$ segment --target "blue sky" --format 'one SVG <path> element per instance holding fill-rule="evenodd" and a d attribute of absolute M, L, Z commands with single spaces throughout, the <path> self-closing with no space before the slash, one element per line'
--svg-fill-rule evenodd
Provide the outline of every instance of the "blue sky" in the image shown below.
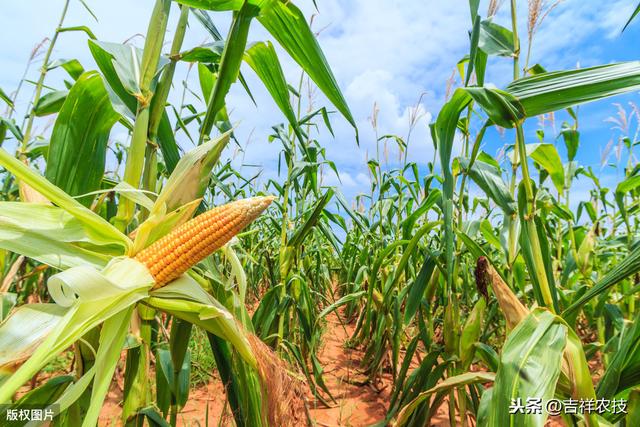
<path fill-rule="evenodd" d="M 320 31 L 319 40 L 360 128 L 360 147 L 355 144 L 353 130 L 341 117 L 334 115 L 335 138 L 324 130 L 317 137 L 327 149 L 327 156 L 336 162 L 341 174 L 341 184 L 329 173 L 325 174 L 325 183 L 339 185 L 348 197 L 369 189 L 366 161 L 375 154 L 375 134 L 370 123 L 374 104 L 378 110 L 378 135 L 395 134 L 406 136 L 411 115 L 421 116 L 412 134 L 409 151 L 410 160 L 423 164 L 434 157 L 427 124 L 434 119 L 444 100 L 446 84 L 456 64 L 468 51 L 469 14 L 466 1 L 424 0 L 318 0 L 319 14 L 314 9 L 311 0 L 297 0 L 297 4 L 310 16 L 315 13 L 313 28 Z M 534 40 L 531 63 L 540 63 L 549 70 L 569 69 L 619 61 L 640 59 L 637 41 L 640 35 L 640 24 L 633 25 L 621 36 L 620 31 L 636 2 L 631 0 L 597 1 L 565 0 L 552 11 L 539 29 Z M 59 0 L 27 0 L 4 4 L 4 20 L 0 33 L 3 65 L 0 69 L 0 87 L 8 93 L 15 89 L 33 47 L 53 32 L 63 3 Z M 259 106 L 254 106 L 240 87 L 233 87 L 227 101 L 239 140 L 246 149 L 245 163 L 261 165 L 265 178 L 275 176 L 278 147 L 267 142 L 271 126 L 285 120 L 248 67 L 244 70 Z M 86 0 L 99 19 L 96 23 L 77 0 L 72 0 L 65 26 L 88 25 L 101 41 L 122 42 L 132 37 L 132 43 L 141 46 L 147 22 L 154 1 Z M 605 185 L 614 185 L 622 172 L 601 165 L 602 154 L 610 140 L 621 136 L 606 119 L 618 112 L 613 103 L 619 103 L 630 113 L 630 103 L 639 101 L 637 92 L 580 107 L 580 125 L 582 145 L 577 158 L 581 164 L 593 166 Z M 63 33 L 52 58 L 78 58 L 87 69 L 95 68 L 82 33 Z M 490 62 L 486 81 L 501 87 L 508 83 L 512 74 L 511 60 L 497 57 Z M 511 134 L 489 131 L 483 149 L 494 156 L 510 141 Z M 176 84 L 169 99 L 177 102 L 181 94 L 181 80 L 186 79 L 193 90 L 199 92 L 195 72 L 186 77 L 187 67 L 181 64 L 176 74 Z M 184 45 L 185 49 L 209 41 L 207 34 L 193 18 Z M 289 82 L 297 84 L 301 71 L 284 53 L 279 52 Z M 526 51 L 526 2 L 519 0 L 521 48 Z M 504 2 L 494 21 L 508 26 L 508 2 Z M 584 178 L 575 186 L 576 198 L 585 198 L 590 185 Z M 256 24 L 250 34 L 250 41 L 269 39 L 268 34 Z M 46 84 L 60 89 L 63 71 L 53 71 Z M 229 14 L 215 14 L 214 21 L 225 33 L 229 23 Z M 46 136 L 50 132 L 52 117 L 37 122 L 37 130 Z M 115 128 L 111 136 L 114 141 L 127 143 L 127 134 L 120 128 Z M 531 120 L 526 134 L 533 141 L 537 120 Z M 322 96 L 314 92 L 314 106 L 328 105 Z M 36 80 L 38 63 L 30 68 L 29 78 Z M 21 98 L 26 101 L 33 88 L 27 84 Z M 174 7 L 169 28 L 174 28 L 178 10 Z M 186 150 L 191 145 L 180 133 L 178 138 Z M 480 11 L 486 16 L 487 1 L 482 1 Z M 549 127 L 547 143 L 556 139 Z M 389 159 L 398 158 L 390 144 Z M 26 106 L 23 101 L 18 106 L 21 115 Z M 563 117 L 559 114 L 556 125 L 558 131 Z M 563 144 L 558 140 L 559 151 L 564 155 Z M 234 156 L 234 146 L 225 155 Z M 631 129 L 633 133 L 637 122 L 634 117 Z"/>

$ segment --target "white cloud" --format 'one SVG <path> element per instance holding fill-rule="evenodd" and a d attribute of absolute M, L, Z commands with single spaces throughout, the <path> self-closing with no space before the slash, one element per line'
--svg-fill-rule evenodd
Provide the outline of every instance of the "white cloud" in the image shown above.
<path fill-rule="evenodd" d="M 409 147 L 409 160 L 424 163 L 433 159 L 433 149 L 428 126 L 444 94 L 444 87 L 454 65 L 465 54 L 469 13 L 458 5 L 434 2 L 426 7 L 423 2 L 369 1 L 358 0 L 351 2 L 327 1 L 319 3 L 320 14 L 314 17 L 313 29 L 320 31 L 319 41 L 342 89 L 359 128 L 360 146 L 355 146 L 354 131 L 337 113 L 331 117 L 336 136 L 335 140 L 324 131 L 320 138 L 329 158 L 337 163 L 339 169 L 353 171 L 359 185 L 353 186 L 349 179 L 342 179 L 343 191 L 351 196 L 359 191 L 368 191 L 369 179 L 366 173 L 366 160 L 376 156 L 376 133 L 370 124 L 375 104 L 378 108 L 377 121 L 377 137 L 391 133 L 407 138 L 412 116 L 419 116 L 412 132 Z M 246 101 L 246 97 L 238 88 L 234 89 L 228 100 L 234 112 L 232 117 L 243 117 L 243 122 L 237 134 L 246 136 L 254 129 L 255 139 L 273 124 L 284 120 L 260 85 L 247 70 L 251 86 L 258 103 L 257 109 Z M 276 148 L 256 139 L 246 156 L 246 160 L 275 164 Z M 300 70 L 283 52 L 280 57 L 289 82 L 298 82 Z M 397 144 L 388 140 L 388 158 L 392 162 L 398 158 Z M 310 2 L 299 2 L 308 17 L 315 12 Z M 322 96 L 315 96 L 315 107 L 328 104 Z M 251 37 L 265 37 L 264 33 L 258 32 Z"/>
<path fill-rule="evenodd" d="M 320 32 L 319 41 L 344 93 L 360 131 L 360 147 L 356 146 L 353 129 L 337 114 L 332 115 L 335 139 L 324 129 L 318 137 L 328 156 L 344 172 L 341 185 L 348 196 L 370 188 L 365 159 L 375 157 L 376 135 L 370 123 L 374 104 L 378 107 L 378 136 L 394 133 L 406 139 L 412 117 L 417 113 L 422 118 L 414 126 L 409 147 L 409 160 L 424 163 L 433 160 L 433 151 L 428 124 L 435 116 L 443 100 L 446 82 L 458 60 L 468 53 L 468 31 L 471 25 L 466 2 L 423 0 L 325 0 L 317 3 L 321 12 L 314 17 L 313 29 Z M 578 61 L 585 66 L 597 62 L 597 50 L 583 50 L 584 42 L 596 34 L 613 35 L 629 15 L 627 1 L 587 2 L 567 0 L 551 13 L 537 34 L 531 64 L 541 60 L 549 69 L 573 67 Z M 273 125 L 285 119 L 251 70 L 243 68 L 258 105 L 254 106 L 240 85 L 234 86 L 227 100 L 233 122 L 239 122 L 236 132 L 239 141 L 247 151 L 236 161 L 264 167 L 263 181 L 274 176 L 280 147 L 278 140 L 270 144 L 267 139 Z M 56 25 L 62 3 L 43 0 L 29 0 L 4 4 L 5 19 L 0 29 L 0 40 L 6 41 L 2 47 L 3 66 L 0 70 L 0 86 L 9 93 L 17 86 L 29 53 L 33 46 L 51 34 Z M 101 40 L 119 42 L 145 31 L 154 1 L 88 0 L 99 19 L 97 24 L 78 2 L 72 1 L 66 26 L 87 24 Z M 88 68 L 94 67 L 83 33 L 62 33 L 53 58 L 77 58 Z M 500 87 L 511 79 L 511 62 L 504 57 L 492 61 L 487 79 Z M 196 20 L 191 19 L 184 44 L 185 48 L 201 44 L 209 37 Z M 297 85 L 301 69 L 278 47 L 287 80 Z M 180 63 L 170 100 L 179 102 L 187 67 Z M 230 21 L 229 14 L 213 14 L 216 25 L 225 34 Z M 526 36 L 526 2 L 522 1 L 519 13 L 522 25 L 520 32 L 524 47 Z M 249 40 L 264 40 L 269 35 L 256 23 L 252 28 Z M 47 77 L 47 84 L 60 88 L 64 72 L 58 70 Z M 311 0 L 297 0 L 307 17 L 316 13 Z M 495 20 L 508 27 L 508 1 Z M 188 80 L 191 90 L 200 94 L 196 73 L 193 69 Z M 315 108 L 324 105 L 333 110 L 323 97 L 317 94 L 313 97 Z M 396 143 L 389 141 L 389 159 L 397 159 Z M 169 27 L 173 31 L 177 17 L 175 4 Z M 177 137 L 185 148 L 192 146 L 180 132 Z M 38 64 L 31 67 L 29 78 L 36 79 Z M 144 40 L 137 36 L 133 42 L 141 46 Z M 195 96 L 187 93 L 188 102 L 196 102 Z M 228 156 L 232 156 L 236 146 L 228 149 Z M 27 84 L 23 96 L 33 89 Z M 326 172 L 326 182 L 330 181 L 332 173 Z"/>
<path fill-rule="evenodd" d="M 324 176 L 322 184 L 329 186 L 338 186 L 340 185 L 345 187 L 350 188 L 357 186 L 357 184 L 349 172 L 343 171 L 339 171 L 339 177 L 332 171 L 328 171 Z"/>
<path fill-rule="evenodd" d="M 599 44 L 587 43 L 590 38 L 617 37 L 631 13 L 631 4 L 624 0 L 613 0 L 605 2 L 586 2 L 582 0 L 563 0 L 548 14 L 534 35 L 533 46 L 529 65 L 539 63 L 550 70 L 572 68 L 579 64 L 584 67 L 598 64 Z M 521 1 L 518 8 L 519 24 L 518 32 L 521 42 L 521 58 L 523 63 L 526 57 L 528 33 L 527 28 L 528 2 Z M 500 24 L 510 28 L 510 14 L 507 2 L 496 18 Z M 548 1 L 548 5 L 556 1 Z"/>

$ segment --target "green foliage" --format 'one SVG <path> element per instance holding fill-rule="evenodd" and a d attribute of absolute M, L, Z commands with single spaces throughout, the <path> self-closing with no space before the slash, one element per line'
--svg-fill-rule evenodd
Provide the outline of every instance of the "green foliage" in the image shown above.
<path fill-rule="evenodd" d="M 594 147 L 581 137 L 576 105 L 638 90 L 640 86 L 640 63 L 631 61 L 548 73 L 539 63 L 521 72 L 517 16 L 514 9 L 510 28 L 497 22 L 500 15 L 484 18 L 476 0 L 470 0 L 469 51 L 457 64 L 460 84 L 443 105 L 430 129 L 436 152 L 433 159 L 410 159 L 411 135 L 376 135 L 376 158 L 366 155 L 370 186 L 349 201 L 337 187 L 326 186 L 327 174 L 341 174 L 320 140 L 322 126 L 333 133 L 330 107 L 314 105 L 312 82 L 354 129 L 355 121 L 306 17 L 293 2 L 272 0 L 179 0 L 180 14 L 175 31 L 167 30 L 171 1 L 156 0 L 142 48 L 97 40 L 89 26 L 63 26 L 68 1 L 44 62 L 33 98 L 22 104 L 0 89 L 0 98 L 10 113 L 0 118 L 0 162 L 5 171 L 0 181 L 0 369 L 16 372 L 1 378 L 0 403 L 60 403 L 62 424 L 95 425 L 122 351 L 126 351 L 122 421 L 127 425 L 176 425 L 193 388 L 217 377 L 224 383 L 226 404 L 237 426 L 279 425 L 273 399 L 294 402 L 292 376 L 305 381 L 319 405 L 339 404 L 340 393 L 331 388 L 320 352 L 335 320 L 354 328 L 346 346 L 362 351 L 357 368 L 367 386 L 375 386 L 381 377 L 391 378 L 387 416 L 379 422 L 422 427 L 447 402 L 450 423 L 473 418 L 478 425 L 545 425 L 546 414 L 510 414 L 509 407 L 515 398 L 629 398 L 629 414 L 565 416 L 565 422 L 592 426 L 621 421 L 633 426 L 639 416 L 640 331 L 637 298 L 640 269 L 640 186 L 636 134 L 618 135 L 626 164 L 619 160 L 619 183 L 607 189 L 590 167 L 580 164 L 580 151 Z M 229 199 L 274 194 L 273 207 L 228 244 L 165 287 L 155 288 L 150 273 L 131 257 L 208 207 Z M 280 155 L 276 176 L 255 171 L 226 149 L 251 150 L 237 143 L 233 127 L 238 119 L 225 100 L 236 82 L 247 93 L 246 102 L 256 102 L 240 68 L 245 61 L 285 118 L 265 141 Z M 87 70 L 76 60 L 53 60 L 55 40 L 69 31 L 85 37 L 98 70 Z M 74 355 L 75 375 L 55 377 L 14 402 L 14 392 L 41 370 L 61 371 L 60 354 Z M 500 89 L 484 84 L 496 61 L 513 62 L 513 81 Z M 516 130 L 505 137 L 505 153 L 493 157 L 486 152 L 485 135 L 492 126 Z M 303 72 L 296 88 L 288 84 L 276 48 L 284 50 Z M 194 31 L 194 16 L 214 42 L 182 47 L 186 32 Z M 543 124 L 533 137 L 530 118 L 552 113 L 566 120 L 558 131 Z M 197 67 L 198 88 L 176 80 L 176 68 Z M 51 134 L 34 135 L 33 120 L 57 114 Z M 45 85 L 46 74 L 59 67 L 70 80 L 58 89 Z M 231 19 L 229 31 L 221 33 L 207 11 L 227 12 Z M 249 41 L 252 25 L 262 25 L 279 47 L 268 41 Z M 591 187 L 587 195 L 571 191 L 578 178 Z M 28 104 L 23 126 L 14 117 L 16 107 Z M 125 141 L 112 140 L 116 125 L 129 134 Z M 175 90 L 183 90 L 182 105 L 168 103 Z M 385 158 L 389 143 L 398 148 L 398 160 Z M 602 371 L 594 389 L 593 364 Z M 286 381 L 276 394 L 271 384 Z M 114 165 L 104 162 L 112 152 Z"/>
<path fill-rule="evenodd" d="M 58 115 L 52 132 L 47 159 L 49 165 L 46 169 L 45 178 L 72 196 L 82 195 L 99 189 L 105 169 L 105 162 L 108 138 L 112 127 L 119 117 L 113 109 L 102 79 L 97 72 L 87 72 L 79 77 L 67 95 Z M 87 207 L 92 201 L 91 196 L 79 199 Z"/>

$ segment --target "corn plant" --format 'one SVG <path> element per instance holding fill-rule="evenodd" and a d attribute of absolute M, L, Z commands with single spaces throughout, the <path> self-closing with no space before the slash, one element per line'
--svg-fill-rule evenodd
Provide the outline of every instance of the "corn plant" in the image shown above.
<path fill-rule="evenodd" d="M 452 424 L 456 422 L 454 415 L 457 410 L 464 425 L 468 409 L 475 413 L 480 425 L 523 423 L 542 426 L 547 414 L 509 415 L 508 407 L 514 399 L 535 395 L 546 400 L 555 396 L 582 399 L 600 398 L 612 372 L 608 367 L 596 390 L 591 377 L 585 349 L 574 328 L 578 312 L 596 297 L 639 270 L 637 250 L 630 246 L 618 264 L 607 268 L 604 259 L 594 259 L 593 248 L 604 224 L 596 217 L 591 228 L 579 227 L 567 200 L 572 181 L 579 171 L 573 159 L 580 142 L 574 106 L 638 88 L 638 63 L 611 64 L 579 70 L 548 72 L 538 65 L 524 70 L 529 76 L 520 78 L 516 1 L 511 1 L 512 30 L 480 17 L 477 2 L 471 2 L 472 22 L 471 47 L 463 77 L 464 86 L 456 90 L 440 112 L 433 126 L 443 177 L 441 201 L 444 225 L 441 245 L 442 251 L 443 294 L 446 306 L 443 321 L 444 350 L 452 356 L 447 380 L 419 394 L 399 412 L 398 425 L 412 425 L 431 415 L 429 403 L 431 398 L 436 402 L 449 392 L 449 414 Z M 562 133 L 569 152 L 569 166 L 564 168 L 554 145 L 544 143 L 544 133 L 538 132 L 539 142 L 528 144 L 523 125 L 527 118 L 557 111 L 565 108 L 576 124 L 564 126 Z M 489 287 L 493 289 L 509 331 L 500 355 L 480 342 L 480 328 Z M 504 182 L 498 162 L 479 149 L 487 127 L 493 125 L 514 129 L 514 140 L 510 148 L 511 184 Z M 488 222 L 465 222 L 465 182 L 473 180 L 502 212 L 502 231 Z M 492 55 L 513 57 L 514 81 L 501 90 L 482 86 L 488 57 Z M 478 261 L 474 274 L 479 294 L 465 321 L 460 320 L 459 307 L 467 291 L 459 285 L 472 284 L 460 256 L 467 253 Z M 469 360 L 477 350 L 495 373 L 495 377 L 467 372 Z M 462 134 L 464 148 L 462 157 L 452 159 L 453 140 L 458 129 Z M 634 386 L 631 381 L 622 386 L 618 384 L 607 389 L 607 396 L 615 396 Z M 597 425 L 604 420 L 592 413 L 583 413 L 581 421 L 588 425 Z M 476 116 L 482 124 L 474 137 L 470 126 Z M 479 232 L 487 243 L 481 246 L 472 236 Z M 521 299 L 537 304 L 539 308 L 530 311 Z M 477 383 L 494 382 L 490 389 L 477 388 Z M 533 181 L 532 164 L 538 170 L 539 182 Z M 625 240 L 634 240 L 632 230 L 627 228 Z M 604 274 L 591 275 L 596 264 Z M 582 281 L 594 284 L 586 292 Z M 610 412 L 605 415 L 609 421 L 617 417 Z M 475 84 L 471 84 L 471 73 L 475 71 Z M 502 245 L 500 236 L 506 236 L 506 246 Z M 626 334 L 629 346 L 634 338 Z M 519 299 L 513 289 L 521 291 Z"/>
<path fill-rule="evenodd" d="M 60 423 L 95 425 L 126 336 L 127 348 L 123 420 L 128 424 L 168 417 L 172 426 L 188 396 L 189 356 L 187 345 L 193 324 L 207 331 L 218 369 L 226 387 L 228 401 L 237 425 L 287 425 L 299 417 L 278 390 L 295 396 L 297 380 L 290 378 L 287 368 L 255 335 L 243 302 L 247 283 L 232 245 L 223 247 L 221 276 L 199 273 L 191 268 L 225 245 L 271 203 L 272 197 L 247 198 L 208 211 L 189 221 L 217 196 L 214 187 L 208 188 L 211 172 L 231 136 L 224 99 L 236 78 L 246 85 L 238 70 L 243 58 L 259 76 L 296 133 L 302 135 L 288 98 L 288 89 L 273 46 L 263 42 L 246 47 L 249 27 L 255 18 L 275 37 L 352 123 L 351 115 L 303 15 L 292 3 L 246 1 L 228 3 L 186 2 L 179 7 L 180 14 L 168 57 L 162 54 L 171 1 L 157 0 L 152 12 L 143 50 L 98 40 L 88 28 L 65 29 L 62 25 L 70 2 L 65 2 L 59 26 L 50 42 L 24 131 L 8 118 L 2 121 L 20 143 L 19 160 L 2 150 L 2 165 L 10 174 L 4 182 L 11 201 L 3 202 L 3 249 L 28 258 L 38 272 L 43 265 L 61 272 L 52 274 L 45 267 L 46 290 L 53 303 L 20 305 L 2 324 L 3 355 L 2 366 L 11 374 L 4 378 L 0 401 L 9 402 L 17 389 L 61 351 L 73 344 L 76 352 L 76 378 L 58 383 L 56 403 L 60 410 Z M 199 62 L 206 106 L 195 149 L 181 156 L 174 134 L 179 129 L 189 132 L 178 111 L 175 129 L 169 120 L 166 105 L 175 70 L 180 62 Z M 56 65 L 50 59 L 58 35 L 75 29 L 87 32 L 89 48 L 100 71 L 87 71 L 75 60 Z M 25 163 L 38 160 L 43 151 L 34 146 L 31 133 L 34 117 L 58 113 L 47 152 L 44 178 Z M 131 131 L 128 149 L 115 151 L 117 163 L 125 165 L 122 176 L 104 177 L 109 132 L 116 122 Z M 194 15 L 215 39 L 214 45 L 181 49 L 190 14 Z M 47 71 L 61 65 L 74 80 L 67 89 L 41 95 Z M 225 41 L 220 36 L 205 9 L 233 11 L 233 20 Z M 152 400 L 149 382 L 151 351 L 156 357 L 156 397 Z M 157 346 L 158 322 L 172 326 L 167 344 Z M 225 287 L 227 262 L 238 285 L 236 292 Z M 37 389 L 15 404 L 24 403 L 44 392 Z M 211 137 L 214 125 L 223 133 Z M 19 197 L 10 187 L 19 184 Z"/>
<path fill-rule="evenodd" d="M 412 116 L 405 135 L 390 135 L 378 128 L 376 108 L 371 118 L 376 156 L 366 161 L 371 185 L 350 201 L 324 178 L 340 171 L 325 151 L 322 128 L 333 134 L 331 113 L 302 91 L 314 84 L 355 129 L 355 122 L 306 18 L 292 2 L 273 0 L 156 0 L 142 48 L 99 40 L 89 27 L 65 27 L 68 8 L 77 6 L 65 0 L 57 29 L 43 49 L 42 62 L 22 125 L 16 121 L 17 96 L 25 96 L 22 82 L 12 97 L 0 92 L 8 111 L 0 118 L 0 164 L 3 168 L 0 206 L 0 402 L 12 408 L 43 402 L 59 409 L 55 425 L 95 425 L 121 356 L 125 351 L 121 423 L 128 425 L 178 425 L 191 390 L 193 327 L 202 329 L 224 389 L 225 410 L 239 427 L 311 424 L 308 407 L 340 405 L 340 391 L 331 388 L 320 356 L 330 314 L 354 327 L 345 348 L 363 352 L 356 369 L 364 374 L 366 386 L 388 394 L 386 415 L 378 425 L 427 426 L 443 405 L 451 425 L 546 425 L 548 413 L 513 413 L 509 406 L 528 397 L 582 400 L 626 399 L 627 411 L 561 413 L 565 425 L 636 425 L 640 419 L 640 321 L 636 302 L 640 273 L 640 169 L 637 158 L 640 122 L 635 104 L 629 113 L 620 105 L 611 121 L 621 155 L 613 165 L 623 178 L 610 190 L 592 168 L 580 164 L 578 152 L 593 148 L 583 134 L 579 105 L 635 91 L 640 87 L 640 62 L 615 63 L 572 70 L 547 71 L 544 64 L 531 64 L 536 30 L 554 5 L 530 1 L 526 38 L 521 41 L 517 0 L 506 2 L 507 22 L 500 22 L 495 1 L 484 16 L 477 0 L 470 1 L 469 50 L 456 65 L 456 83 L 430 127 L 434 158 L 410 159 L 418 117 Z M 284 117 L 267 139 L 280 156 L 276 176 L 268 178 L 242 158 L 251 147 L 240 145 L 226 96 L 237 81 L 251 103 L 253 96 L 244 72 L 255 73 Z M 97 70 L 86 70 L 78 60 L 55 60 L 56 41 L 72 30 L 84 33 Z M 287 82 L 273 42 L 249 42 L 251 25 L 261 25 L 302 70 L 296 88 Z M 21 388 L 64 351 L 73 359 L 73 371 L 25 392 Z M 512 81 L 499 89 L 486 83 L 494 62 L 508 62 Z M 197 88 L 185 77 L 179 105 L 170 103 L 180 69 L 197 73 Z M 494 127 L 504 133 L 505 148 L 496 157 L 483 150 Z M 183 47 L 186 31 L 204 31 L 211 40 L 203 45 Z M 66 72 L 65 88 L 54 89 L 47 83 L 49 71 L 59 68 Z M 51 135 L 37 134 L 37 120 L 56 114 Z M 232 24 L 225 34 L 214 25 L 216 15 L 229 12 Z M 576 181 L 593 186 L 585 200 L 575 200 Z M 127 141 L 109 140 L 115 126 L 128 131 Z M 179 13 L 175 29 L 167 29 L 170 13 Z M 224 161 L 223 151 L 234 143 L 237 153 Z M 398 159 L 388 158 L 389 146 L 397 147 Z M 544 124 L 562 117 L 559 129 Z M 637 7 L 625 26 L 633 25 Z"/>

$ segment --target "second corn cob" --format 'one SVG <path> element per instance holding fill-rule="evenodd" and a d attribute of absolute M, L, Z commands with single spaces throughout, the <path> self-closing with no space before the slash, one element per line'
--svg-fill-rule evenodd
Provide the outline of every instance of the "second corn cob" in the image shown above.
<path fill-rule="evenodd" d="M 524 306 L 490 263 L 483 255 L 477 259 L 476 274 L 476 280 L 480 293 L 487 297 L 487 285 L 491 286 L 498 301 L 500 307 L 505 317 L 508 329 L 511 330 L 517 326 L 517 324 L 529 314 L 529 310 Z"/>

